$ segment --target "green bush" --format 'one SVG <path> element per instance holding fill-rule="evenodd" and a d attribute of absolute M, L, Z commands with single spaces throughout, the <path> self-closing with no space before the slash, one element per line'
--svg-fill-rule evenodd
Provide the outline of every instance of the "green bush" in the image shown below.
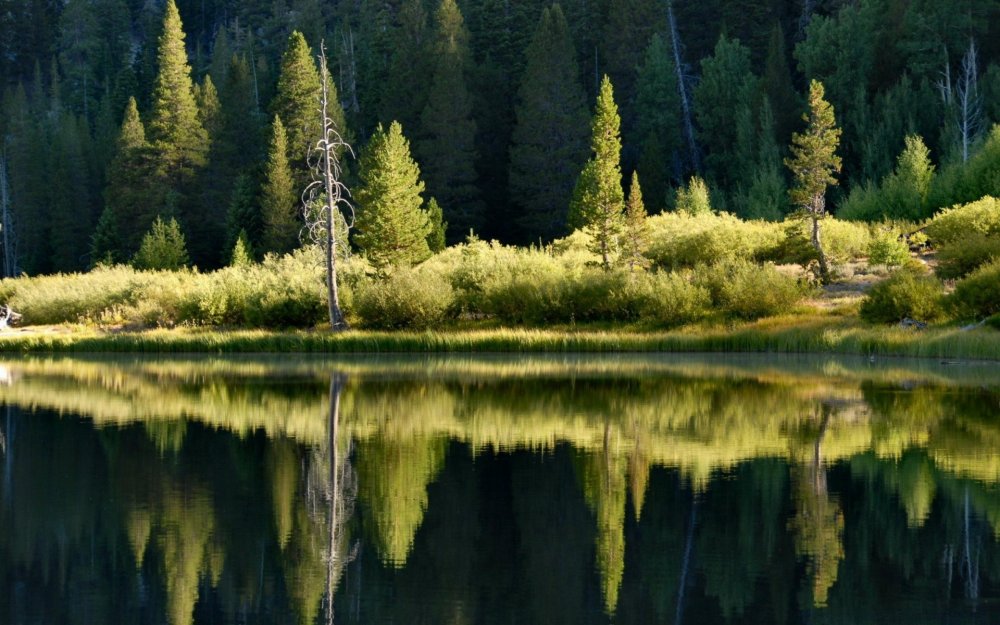
<path fill-rule="evenodd" d="M 901 239 L 900 235 L 894 228 L 878 227 L 872 235 L 868 247 L 868 261 L 870 265 L 884 265 L 890 267 L 898 267 L 904 265 L 910 258 L 909 247 L 905 241 Z"/>
<path fill-rule="evenodd" d="M 906 268 L 894 274 L 886 280 L 873 286 L 861 304 L 860 314 L 864 320 L 875 323 L 895 323 L 907 318 L 928 322 L 942 319 L 944 312 L 944 295 L 941 283 L 934 277 L 910 268 Z"/>
<path fill-rule="evenodd" d="M 845 221 L 827 217 L 820 222 L 821 241 L 829 263 L 842 263 L 863 258 L 868 254 L 871 238 L 869 227 L 862 223 Z M 795 218 L 785 222 L 784 238 L 774 255 L 765 259 L 783 263 L 793 263 L 805 266 L 819 258 L 811 240 L 811 219 Z"/>
<path fill-rule="evenodd" d="M 364 327 L 379 329 L 427 329 L 445 320 L 454 302 L 454 292 L 450 283 L 439 273 L 422 268 L 395 267 L 385 277 L 368 280 L 359 285 L 354 297 L 354 310 Z"/>
<path fill-rule="evenodd" d="M 746 319 L 755 319 L 786 312 L 808 294 L 810 289 L 795 278 L 782 273 L 771 263 L 760 265 L 751 262 L 739 260 L 702 266 L 695 270 L 695 283 L 707 289 L 715 306 L 731 316 Z"/>
<path fill-rule="evenodd" d="M 712 304 L 710 293 L 706 287 L 694 284 L 689 273 L 659 272 L 649 276 L 643 283 L 647 290 L 642 308 L 642 318 L 659 326 L 672 327 L 696 321 L 708 315 Z"/>
<path fill-rule="evenodd" d="M 1000 259 L 994 259 L 957 283 L 955 290 L 949 297 L 950 308 L 961 318 L 970 318 L 981 319 L 1000 314 Z"/>
<path fill-rule="evenodd" d="M 784 236 L 780 224 L 761 221 L 745 221 L 727 213 L 692 215 L 682 213 L 668 213 L 649 217 L 649 248 L 646 255 L 658 267 L 668 269 L 690 268 L 696 265 L 734 259 L 759 260 L 771 256 L 781 244 Z"/>
<path fill-rule="evenodd" d="M 971 203 L 952 207 L 944 210 L 935 215 L 927 225 L 925 231 L 934 246 L 941 246 L 955 242 L 959 242 L 972 235 L 977 234 L 985 236 L 1000 236 L 1000 200 L 993 197 L 984 197 L 979 200 Z"/>
<path fill-rule="evenodd" d="M 967 275 L 991 260 L 1000 258 L 1000 236 L 988 236 L 978 233 L 974 233 L 960 240 L 941 245 L 938 249 L 937 257 L 939 262 L 936 272 L 941 279 L 957 279 Z"/>

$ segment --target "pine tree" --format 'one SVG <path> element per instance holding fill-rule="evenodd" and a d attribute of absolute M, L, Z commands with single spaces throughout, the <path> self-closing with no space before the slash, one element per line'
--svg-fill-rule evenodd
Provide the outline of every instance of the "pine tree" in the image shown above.
<path fill-rule="evenodd" d="M 249 249 L 256 250 L 261 249 L 262 234 L 263 226 L 259 199 L 257 195 L 258 185 L 255 178 L 248 174 L 240 174 L 235 180 L 229 201 L 226 218 L 226 225 L 227 241 L 230 247 L 234 245 L 240 235 L 244 235 Z"/>
<path fill-rule="evenodd" d="M 773 113 L 776 138 L 780 145 L 786 145 L 789 140 L 797 122 L 800 105 L 800 98 L 794 87 L 786 49 L 784 32 L 779 22 L 772 29 L 763 77 L 763 88 L 769 99 Z"/>
<path fill-rule="evenodd" d="M 164 188 L 155 181 L 155 154 L 147 141 L 143 124 L 140 118 L 135 97 L 128 101 L 116 146 L 116 152 L 108 171 L 108 183 L 104 194 L 106 210 L 110 211 L 115 230 L 121 242 L 119 260 L 131 257 L 138 248 L 141 236 L 150 226 L 155 216 L 155 210 L 164 203 Z"/>
<path fill-rule="evenodd" d="M 283 56 L 277 86 L 277 92 L 271 106 L 271 113 L 280 117 L 286 130 L 288 141 L 288 160 L 293 171 L 297 188 L 304 188 L 309 178 L 307 156 L 321 136 L 321 125 L 317 112 L 321 89 L 320 75 L 305 37 L 297 30 L 290 35 Z M 339 132 L 347 139 L 345 115 L 332 82 L 329 86 L 331 107 L 330 116 Z"/>
<path fill-rule="evenodd" d="M 530 241 L 539 237 L 549 239 L 564 234 L 566 229 L 566 210 L 574 188 L 574 181 L 586 157 L 586 110 L 583 90 L 579 83 L 575 53 L 565 18 L 558 3 L 544 10 L 534 37 L 527 51 L 527 64 L 519 92 L 511 150 L 510 197 L 522 210 L 520 223 Z"/>
<path fill-rule="evenodd" d="M 172 217 L 166 222 L 161 217 L 157 217 L 150 230 L 143 238 L 139 249 L 131 263 L 138 269 L 147 270 L 168 270 L 175 271 L 185 268 L 188 264 L 189 260 L 184 236 L 176 219 Z"/>
<path fill-rule="evenodd" d="M 812 80 L 809 93 L 809 112 L 802 117 L 809 125 L 804 133 L 795 133 L 792 140 L 791 157 L 784 161 L 794 176 L 794 184 L 790 192 L 790 198 L 793 204 L 804 210 L 812 224 L 811 239 L 819 260 L 820 279 L 826 284 L 829 280 L 829 267 L 822 243 L 820 222 L 826 213 L 825 195 L 827 187 L 837 184 L 836 174 L 840 172 L 842 165 L 841 159 L 836 153 L 840 141 L 841 131 L 837 126 L 833 107 L 824 99 L 825 91 L 822 83 Z"/>
<path fill-rule="evenodd" d="M 698 176 L 692 176 L 686 187 L 678 188 L 675 206 L 675 210 L 680 213 L 686 214 L 692 216 L 704 215 L 712 212 L 712 207 L 709 189 L 704 179 Z"/>
<path fill-rule="evenodd" d="M 229 262 L 229 267 L 246 267 L 253 264 L 253 259 L 250 246 L 247 240 L 247 236 L 245 231 L 240 231 L 231 252 Z"/>
<path fill-rule="evenodd" d="M 661 208 L 665 205 L 671 181 L 681 181 L 683 173 L 691 167 L 684 164 L 685 145 L 681 126 L 678 81 L 670 51 L 662 37 L 657 34 L 652 38 L 638 76 L 636 111 L 637 121 L 632 142 L 639 150 L 638 169 L 642 176 L 652 206 Z"/>
<path fill-rule="evenodd" d="M 387 74 L 387 83 L 393 87 L 385 89 L 379 102 L 379 120 L 388 123 L 392 120 L 398 120 L 404 127 L 415 128 L 419 126 L 422 112 L 426 106 L 434 69 L 433 59 L 432 33 L 428 25 L 428 17 L 423 0 L 405 0 L 399 9 L 398 22 L 393 34 L 392 54 Z"/>
<path fill-rule="evenodd" d="M 621 183 L 622 177 L 620 163 L 621 148 L 620 129 L 620 119 L 610 79 L 604 75 L 592 123 L 591 156 L 579 177 L 570 208 L 569 223 L 571 227 L 586 228 L 593 237 L 593 251 L 601 256 L 602 264 L 606 270 L 611 268 L 612 257 L 617 251 L 619 240 L 624 223 L 624 199 Z"/>
<path fill-rule="evenodd" d="M 206 75 L 201 85 L 195 85 L 194 92 L 200 120 L 208 135 L 210 141 L 216 140 L 221 122 L 221 106 L 217 89 L 210 75 Z"/>
<path fill-rule="evenodd" d="M 631 180 L 625 214 L 623 245 L 623 256 L 631 272 L 638 268 L 644 268 L 649 266 L 649 261 L 643 254 L 648 244 L 649 228 L 647 221 L 647 212 L 643 200 L 642 193 L 637 172 L 633 172 Z"/>
<path fill-rule="evenodd" d="M 176 192 L 194 171 L 205 164 L 209 145 L 209 138 L 201 120 L 194 93 L 190 67 L 185 46 L 185 36 L 177 7 L 174 0 L 167 0 L 162 32 L 159 38 L 157 60 L 159 69 L 153 90 L 152 109 L 149 132 L 151 142 L 156 149 L 161 170 L 170 182 Z"/>
<path fill-rule="evenodd" d="M 426 259 L 430 254 L 427 241 L 430 226 L 427 213 L 421 208 L 423 203 L 421 197 L 424 187 L 417 164 L 412 160 L 408 141 L 403 135 L 401 126 L 394 121 L 387 130 L 379 126 L 361 157 L 359 174 L 361 183 L 355 194 L 357 209 L 355 243 L 376 267 L 381 268 L 398 264 L 412 264 Z"/>
<path fill-rule="evenodd" d="M 110 208 L 106 207 L 102 212 L 90 240 L 90 252 L 91 266 L 103 265 L 112 265 L 122 260 L 121 239 L 114 213 Z"/>
<path fill-rule="evenodd" d="M 261 212 L 263 224 L 263 235 L 262 242 L 264 250 L 282 253 L 289 252 L 297 246 L 299 232 L 301 225 L 297 215 L 297 197 L 292 172 L 286 155 L 288 151 L 286 133 L 280 117 L 274 116 L 268 161 L 265 168 L 263 185 L 261 191 Z"/>
<path fill-rule="evenodd" d="M 429 98 L 421 118 L 421 140 L 417 145 L 429 193 L 438 199 L 453 230 L 452 239 L 481 228 L 483 221 L 483 207 L 476 187 L 475 154 L 476 125 L 472 118 L 472 101 L 466 85 L 465 72 L 470 59 L 468 47 L 468 32 L 455 0 L 443 0 L 435 16 L 436 26 L 434 56 L 437 62 Z"/>
<path fill-rule="evenodd" d="M 444 250 L 446 246 L 446 239 L 445 235 L 448 225 L 443 219 L 443 212 L 441 207 L 433 196 L 427 203 L 426 210 L 430 227 L 427 237 L 428 247 L 432 253 L 437 253 Z"/>

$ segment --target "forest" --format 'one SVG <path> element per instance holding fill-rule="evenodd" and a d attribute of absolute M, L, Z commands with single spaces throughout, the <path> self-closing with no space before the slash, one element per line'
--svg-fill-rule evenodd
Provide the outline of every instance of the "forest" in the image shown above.
<path fill-rule="evenodd" d="M 156 0 L 9 0 L 0 4 L 0 122 L 4 276 L 96 271 L 99 284 L 162 280 L 142 271 L 268 265 L 271 282 L 301 284 L 288 275 L 309 264 L 298 250 L 314 207 L 300 197 L 313 178 L 308 154 L 322 132 L 317 101 L 324 86 L 334 102 L 328 116 L 351 150 L 338 151 L 351 201 L 338 229 L 354 227 L 340 253 L 362 259 L 346 266 L 346 306 L 372 326 L 429 325 L 447 310 L 534 322 L 647 318 L 673 326 L 728 307 L 737 318 L 760 318 L 800 300 L 810 287 L 765 265 L 762 279 L 751 265 L 798 263 L 828 283 L 832 266 L 864 258 L 887 267 L 904 267 L 895 287 L 943 298 L 941 285 L 909 265 L 906 251 L 930 244 L 945 258 L 937 276 L 948 281 L 973 275 L 999 292 L 1000 208 L 990 197 L 1000 192 L 1000 3 L 995 0 L 647 0 L 483 1 Z M 503 311 L 503 299 L 525 285 L 507 285 L 491 296 L 489 278 L 503 266 L 529 276 L 554 275 L 543 264 L 561 267 L 562 283 L 538 296 L 545 311 Z M 200 321 L 254 324 L 243 294 L 239 311 L 196 297 L 192 313 L 176 302 L 139 315 L 145 323 Z M 366 286 L 372 275 L 433 299 L 412 318 Z M 997 313 L 995 304 L 960 299 L 955 305 L 921 315 L 926 320 L 948 316 L 981 319 Z M 121 313 L 119 301 L 54 314 L 53 322 Z M 739 280 L 775 295 L 765 302 L 736 302 Z M 801 174 L 824 153 L 824 175 L 812 191 Z M 825 248 L 811 235 L 802 213 L 823 218 Z M 284 304 L 275 323 L 301 325 L 317 315 L 295 316 Z M 6 298 L 30 298 L 31 286 L 6 284 Z M 610 312 L 568 300 L 589 298 L 617 309 Z M 617 270 L 645 276 L 624 284 Z M 670 310 L 648 310 L 665 299 Z M 262 279 L 244 274 L 248 288 Z"/>

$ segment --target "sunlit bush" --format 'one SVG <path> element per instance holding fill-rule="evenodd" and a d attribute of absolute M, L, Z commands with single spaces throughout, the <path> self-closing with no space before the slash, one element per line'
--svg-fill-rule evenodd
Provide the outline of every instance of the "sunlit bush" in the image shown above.
<path fill-rule="evenodd" d="M 974 233 L 959 240 L 940 245 L 937 251 L 938 265 L 936 272 L 942 279 L 956 279 L 967 275 L 991 260 L 1000 258 L 1000 236 L 987 236 L 980 233 Z"/>
<path fill-rule="evenodd" d="M 655 265 L 662 268 L 675 269 L 732 259 L 761 259 L 770 257 L 780 245 L 784 236 L 780 224 L 761 221 L 745 221 L 727 213 L 692 215 L 681 213 L 667 213 L 650 217 L 649 222 L 650 230 L 648 256 Z"/>
<path fill-rule="evenodd" d="M 934 245 L 941 245 L 962 240 L 971 235 L 976 234 L 987 236 L 1000 236 L 1000 200 L 993 197 L 985 197 L 980 200 L 974 202 L 945 209 L 933 217 L 926 227 L 925 231 Z"/>
<path fill-rule="evenodd" d="M 354 311 L 364 327 L 380 329 L 428 329 L 443 321 L 452 307 L 454 294 L 451 284 L 437 272 L 421 268 L 397 267 L 391 269 L 386 275 L 368 279 L 358 284 L 354 297 Z"/>
<path fill-rule="evenodd" d="M 782 273 L 771 263 L 760 265 L 743 260 L 738 260 L 697 267 L 695 271 L 695 283 L 707 289 L 716 307 L 731 316 L 747 319 L 755 319 L 786 312 L 808 294 L 811 289 L 795 278 Z"/>
<path fill-rule="evenodd" d="M 821 221 L 821 242 L 828 261 L 832 263 L 842 263 L 863 258 L 868 255 L 871 238 L 869 227 L 863 223 L 844 221 L 828 217 Z M 799 264 L 805 266 L 819 257 L 811 241 L 811 221 L 807 219 L 792 219 L 785 222 L 785 237 L 776 254 L 768 259 L 778 262 Z"/>
<path fill-rule="evenodd" d="M 706 287 L 693 283 L 690 272 L 662 272 L 649 276 L 644 282 L 647 291 L 642 311 L 643 319 L 660 326 L 671 327 L 696 321 L 708 315 L 712 307 L 711 295 Z"/>
<path fill-rule="evenodd" d="M 959 317 L 981 319 L 1000 314 L 1000 259 L 995 259 L 972 273 L 966 278 L 958 282 L 954 292 L 949 298 L 949 304 Z"/>
<path fill-rule="evenodd" d="M 928 322 L 940 320 L 944 315 L 944 294 L 942 284 L 932 276 L 908 266 L 894 274 L 886 280 L 873 286 L 861 304 L 860 313 L 862 318 L 872 323 L 895 323 L 907 318 Z"/>

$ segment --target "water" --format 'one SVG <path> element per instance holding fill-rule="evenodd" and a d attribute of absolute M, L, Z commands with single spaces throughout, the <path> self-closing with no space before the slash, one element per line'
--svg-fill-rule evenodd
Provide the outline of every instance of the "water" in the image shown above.
<path fill-rule="evenodd" d="M 1000 366 L 924 362 L 762 357 L 499 357 L 310 359 L 286 358 L 49 358 L 0 361 L 0 624 L 157 623 L 559 624 L 736 623 L 1000 623 Z"/>

